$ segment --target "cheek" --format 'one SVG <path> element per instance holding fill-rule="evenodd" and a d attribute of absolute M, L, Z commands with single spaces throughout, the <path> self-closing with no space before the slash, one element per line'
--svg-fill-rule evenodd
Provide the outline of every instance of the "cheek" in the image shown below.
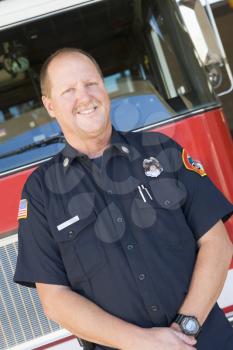
<path fill-rule="evenodd" d="M 110 100 L 108 95 L 104 94 L 102 96 L 102 100 L 105 107 L 105 109 L 110 110 Z"/>
<path fill-rule="evenodd" d="M 109 104 L 109 97 L 104 88 L 102 89 L 98 88 L 100 87 L 95 87 L 94 89 L 93 87 L 91 91 L 89 91 L 89 95 L 98 100 L 104 102 L 104 104 Z"/>
<path fill-rule="evenodd" d="M 58 100 L 55 106 L 58 112 L 59 111 L 72 111 L 72 109 L 75 101 L 71 96 L 69 97 L 63 98 Z"/>

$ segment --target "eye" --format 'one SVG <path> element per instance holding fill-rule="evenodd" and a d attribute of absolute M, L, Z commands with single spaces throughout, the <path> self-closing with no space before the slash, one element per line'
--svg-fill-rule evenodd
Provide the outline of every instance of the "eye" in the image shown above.
<path fill-rule="evenodd" d="M 97 82 L 93 81 L 89 81 L 91 82 L 87 82 L 86 85 L 87 87 L 91 87 L 92 86 L 97 85 Z"/>
<path fill-rule="evenodd" d="M 73 87 L 69 87 L 71 88 L 66 88 L 68 89 L 64 90 L 62 94 L 64 94 L 72 92 L 75 90 Z"/>

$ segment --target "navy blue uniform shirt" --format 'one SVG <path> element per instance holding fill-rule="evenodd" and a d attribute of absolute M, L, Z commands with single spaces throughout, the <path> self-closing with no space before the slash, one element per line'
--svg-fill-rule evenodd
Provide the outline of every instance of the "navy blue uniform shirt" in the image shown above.
<path fill-rule="evenodd" d="M 221 219 L 226 220 L 233 211 L 233 207 L 209 179 L 200 163 L 193 160 L 176 142 L 160 133 L 119 133 L 113 130 L 110 147 L 106 149 L 102 157 L 94 161 L 67 145 L 63 151 L 32 173 L 23 190 L 22 199 L 27 199 L 27 214 L 19 220 L 19 250 L 16 270 L 14 278 L 15 282 L 31 287 L 37 282 L 69 286 L 74 291 L 88 298 L 108 312 L 140 327 L 170 326 L 188 291 L 198 249 L 197 240 Z M 198 338 L 198 350 L 233 350 L 233 330 L 222 312 L 216 304 L 210 313 Z M 98 344 L 95 349 L 107 349 Z"/>

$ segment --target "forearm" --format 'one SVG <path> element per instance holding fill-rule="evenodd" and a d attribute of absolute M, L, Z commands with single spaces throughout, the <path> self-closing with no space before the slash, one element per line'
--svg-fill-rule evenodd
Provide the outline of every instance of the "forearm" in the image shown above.
<path fill-rule="evenodd" d="M 209 240 L 207 239 L 201 242 L 190 286 L 189 291 L 178 313 L 193 315 L 196 316 L 201 324 L 204 322 L 213 306 L 221 293 L 225 281 L 232 254 L 232 247 L 227 238 L 220 239 L 217 231 L 222 229 L 223 223 L 217 223 L 215 229 L 216 231 Z"/>
<path fill-rule="evenodd" d="M 96 343 L 119 349 L 133 348 L 133 344 L 131 344 L 135 339 L 137 333 L 140 333 L 140 328 L 124 321 L 108 313 L 89 300 L 70 290 L 62 287 L 44 298 L 44 303 L 43 304 L 45 312 L 47 316 L 78 337 Z M 37 287 L 39 294 L 43 292 L 40 291 L 40 283 Z"/>

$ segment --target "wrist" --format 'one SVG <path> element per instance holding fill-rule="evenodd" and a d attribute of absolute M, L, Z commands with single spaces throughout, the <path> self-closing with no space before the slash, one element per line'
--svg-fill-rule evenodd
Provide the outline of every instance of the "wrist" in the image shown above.
<path fill-rule="evenodd" d="M 144 330 L 144 329 L 138 326 L 132 324 L 128 324 L 123 333 L 120 337 L 118 345 L 116 348 L 127 350 L 132 350 L 137 348 L 138 344 L 141 340 L 143 338 Z"/>
<path fill-rule="evenodd" d="M 179 327 L 181 332 L 189 336 L 192 336 L 197 337 L 199 334 L 201 330 L 201 326 L 197 318 L 198 317 L 196 317 L 192 315 L 187 315 L 178 313 L 175 318 L 174 323 Z"/>

